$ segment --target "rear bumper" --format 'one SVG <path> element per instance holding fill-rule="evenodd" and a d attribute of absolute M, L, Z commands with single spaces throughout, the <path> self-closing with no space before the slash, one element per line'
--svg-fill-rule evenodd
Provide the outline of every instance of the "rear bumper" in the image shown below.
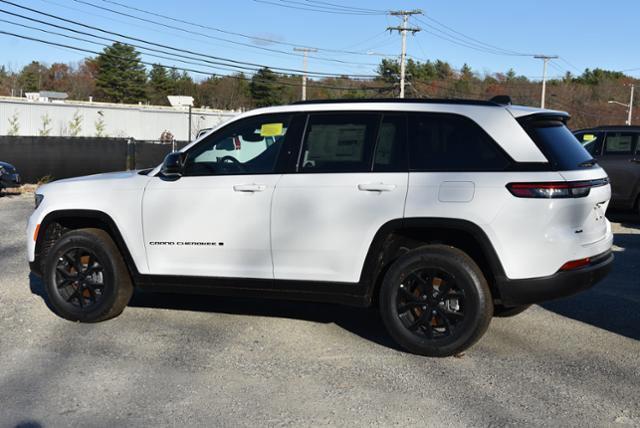
<path fill-rule="evenodd" d="M 510 280 L 505 278 L 496 280 L 503 306 L 513 306 L 537 303 L 569 296 L 590 288 L 606 276 L 612 268 L 614 256 L 611 250 L 591 258 L 591 263 L 587 266 L 573 270 L 557 272 L 551 276 L 527 279 Z"/>
<path fill-rule="evenodd" d="M 21 180 L 19 174 L 15 173 L 17 174 L 7 174 L 3 175 L 0 179 L 0 186 L 3 187 L 7 188 L 14 187 L 19 187 L 21 184 Z"/>

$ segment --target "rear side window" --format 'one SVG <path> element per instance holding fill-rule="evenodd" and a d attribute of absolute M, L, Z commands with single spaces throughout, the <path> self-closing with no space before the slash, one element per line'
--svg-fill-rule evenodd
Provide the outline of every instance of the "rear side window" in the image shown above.
<path fill-rule="evenodd" d="M 626 132 L 607 132 L 605 143 L 605 154 L 610 155 L 629 155 L 633 154 L 637 143 L 638 134 Z"/>
<path fill-rule="evenodd" d="M 378 134 L 378 138 L 375 151 L 373 171 L 378 172 L 407 172 L 406 132 L 406 125 L 407 119 L 405 114 L 384 114 Z"/>
<path fill-rule="evenodd" d="M 526 131 L 551 164 L 555 170 L 576 170 L 594 167 L 593 157 L 583 146 L 565 125 L 561 120 L 533 120 L 529 118 L 525 120 L 521 123 Z"/>
<path fill-rule="evenodd" d="M 488 134 L 478 125 L 470 119 L 462 116 L 445 114 L 427 114 L 409 114 L 410 169 L 416 171 L 501 171 L 507 169 L 510 163 L 508 158 Z"/>
<path fill-rule="evenodd" d="M 334 114 L 312 114 L 309 119 L 300 158 L 299 171 L 310 173 L 322 173 L 363 172 L 371 170 L 372 160 L 377 130 L 380 120 L 380 114 L 358 113 L 338 113 Z"/>
<path fill-rule="evenodd" d="M 602 153 L 603 133 L 599 132 L 582 132 L 574 134 L 578 140 L 587 151 L 593 156 L 598 156 Z"/>

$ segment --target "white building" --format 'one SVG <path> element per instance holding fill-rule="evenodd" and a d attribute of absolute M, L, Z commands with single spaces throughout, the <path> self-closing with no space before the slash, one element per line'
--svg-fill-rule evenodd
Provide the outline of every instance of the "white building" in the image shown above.
<path fill-rule="evenodd" d="M 189 107 L 174 107 L 88 102 L 63 100 L 45 96 L 41 93 L 37 93 L 29 98 L 0 97 L 0 135 L 34 136 L 38 135 L 61 136 L 83 136 L 88 137 L 99 136 L 120 137 L 124 138 L 131 137 L 138 140 L 159 140 L 161 134 L 165 131 L 171 132 L 177 140 L 189 140 Z M 240 112 L 217 110 L 206 108 L 192 108 L 191 113 L 191 138 L 195 137 L 199 129 L 213 127 L 232 118 Z"/>

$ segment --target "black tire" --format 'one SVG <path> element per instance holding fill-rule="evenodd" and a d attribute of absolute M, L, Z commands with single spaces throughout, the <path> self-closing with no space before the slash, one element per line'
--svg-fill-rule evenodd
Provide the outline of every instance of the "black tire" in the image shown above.
<path fill-rule="evenodd" d="M 428 245 L 413 250 L 402 256 L 393 264 L 385 276 L 380 291 L 380 309 L 382 318 L 387 329 L 394 340 L 408 351 L 416 354 L 435 357 L 444 357 L 458 354 L 470 347 L 481 338 L 489 326 L 493 313 L 492 297 L 486 280 L 482 272 L 475 262 L 464 252 L 456 248 L 444 245 Z"/>
<path fill-rule="evenodd" d="M 133 287 L 128 270 L 117 247 L 111 238 L 105 231 L 98 229 L 78 229 L 64 234 L 51 248 L 46 259 L 44 274 L 45 290 L 51 306 L 58 315 L 71 321 L 96 322 L 107 320 L 120 314 L 128 304 L 133 292 Z"/>
<path fill-rule="evenodd" d="M 513 307 L 507 307 L 500 305 L 494 305 L 494 312 L 493 316 L 496 317 L 503 318 L 512 317 L 520 314 L 529 308 L 532 305 L 526 304 L 528 305 L 521 305 Z"/>

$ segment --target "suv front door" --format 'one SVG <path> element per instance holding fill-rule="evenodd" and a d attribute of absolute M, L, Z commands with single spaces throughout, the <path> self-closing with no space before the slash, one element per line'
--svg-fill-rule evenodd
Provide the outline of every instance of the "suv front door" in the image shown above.
<path fill-rule="evenodd" d="M 611 204 L 623 208 L 631 208 L 635 200 L 640 179 L 640 165 L 633 162 L 639 133 L 632 132 L 614 132 L 608 131 L 606 134 L 602 156 L 597 159 L 599 164 L 607 173 L 611 181 L 612 195 Z"/>
<path fill-rule="evenodd" d="M 174 181 L 158 176 L 152 179 L 145 190 L 142 207 L 144 237 L 150 274 L 273 279 L 273 270 L 270 245 L 270 209 L 274 188 L 281 176 L 280 171 L 286 160 L 285 140 L 291 138 L 291 115 L 262 115 L 237 121 L 212 134 L 187 151 L 183 176 Z"/>
<path fill-rule="evenodd" d="M 284 175 L 276 186 L 272 211 L 272 248 L 275 279 L 304 280 L 358 283 L 367 252 L 376 232 L 390 219 L 402 219 L 408 183 L 406 143 L 406 116 L 401 114 L 385 114 L 366 112 L 310 113 L 295 172 Z"/>

